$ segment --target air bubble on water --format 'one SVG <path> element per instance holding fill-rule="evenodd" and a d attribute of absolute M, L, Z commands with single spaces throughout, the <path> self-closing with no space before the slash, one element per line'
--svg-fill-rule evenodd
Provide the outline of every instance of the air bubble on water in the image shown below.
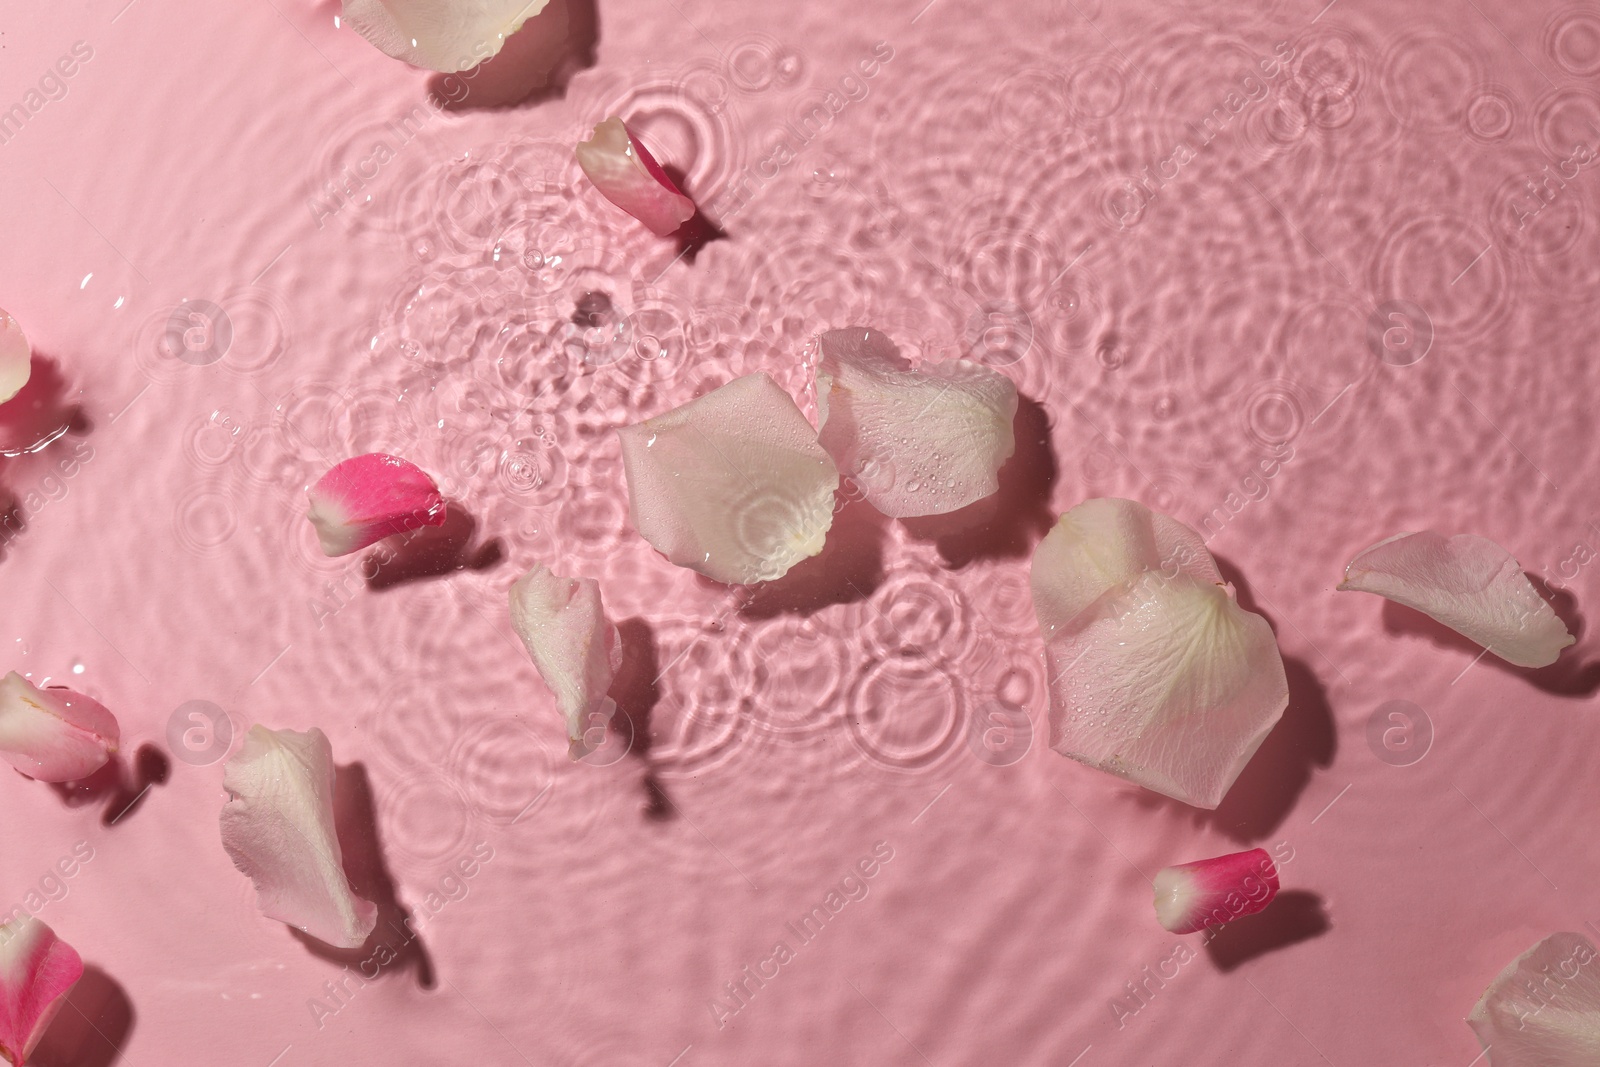
<path fill-rule="evenodd" d="M 86 668 L 84 663 L 75 660 L 71 665 L 71 672 L 76 675 L 81 675 L 85 672 Z"/>

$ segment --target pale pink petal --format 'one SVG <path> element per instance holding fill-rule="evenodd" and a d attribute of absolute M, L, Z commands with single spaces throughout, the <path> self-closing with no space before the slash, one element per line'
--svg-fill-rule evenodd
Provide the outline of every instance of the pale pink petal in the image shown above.
<path fill-rule="evenodd" d="M 778 579 L 796 563 L 820 552 L 833 518 L 833 497 L 839 483 L 838 471 L 790 396 L 765 373 L 740 377 L 706 395 L 652 419 L 619 429 L 634 525 L 646 539 L 673 562 L 732 585 Z"/>
<path fill-rule="evenodd" d="M 16 395 L 28 381 L 31 374 L 32 348 L 19 324 L 4 310 L 0 308 L 0 404 Z"/>
<path fill-rule="evenodd" d="M 616 705 L 606 696 L 620 652 L 616 631 L 604 614 L 599 585 L 591 578 L 563 578 L 537 563 L 510 588 L 510 612 L 514 629 L 522 640 L 542 678 L 550 688 L 565 719 L 571 745 L 581 746 L 592 715 L 598 712 L 608 721 Z"/>
<path fill-rule="evenodd" d="M 876 509 L 893 518 L 949 513 L 997 491 L 999 468 L 1014 452 L 1013 421 L 1017 406 L 1017 392 L 1011 380 L 974 362 L 955 360 L 913 368 L 884 334 L 867 328 L 856 327 L 823 333 L 819 339 L 820 358 L 816 370 L 820 442 Z"/>
<path fill-rule="evenodd" d="M 333 803 L 336 772 L 329 743 L 322 731 L 271 730 L 256 724 L 246 736 L 242 748 L 225 764 L 223 784 L 230 796 L 221 813 L 222 844 L 238 868 L 254 881 L 260 911 L 334 947 L 352 948 L 363 944 L 376 923 L 376 906 L 354 894 L 346 878 L 335 823 Z"/>
<path fill-rule="evenodd" d="M 544 8 L 547 0 L 343 0 L 341 19 L 382 52 L 418 67 L 449 73 L 466 70 L 497 54 L 508 37 Z"/>
<path fill-rule="evenodd" d="M 417 466 L 396 457 L 374 452 L 340 462 L 308 490 L 310 506 L 307 516 L 317 531 L 322 552 L 329 557 L 350 554 L 393 534 L 426 526 L 440 526 L 446 522 L 446 503 L 433 480 Z"/>
<path fill-rule="evenodd" d="M 80 955 L 67 943 L 60 940 L 49 926 L 28 915 L 0 926 L 0 1058 L 11 1064 L 22 1064 L 27 1060 L 84 970 Z"/>
<path fill-rule="evenodd" d="M 1483 537 L 1462 534 L 1447 538 L 1430 530 L 1394 536 L 1361 552 L 1351 561 L 1339 589 L 1371 592 L 1417 610 L 1482 645 L 1505 661 L 1524 667 L 1549 666 L 1575 640 L 1548 603 L 1536 591 L 1514 558 L 1498 544 Z"/>
<path fill-rule="evenodd" d="M 1590 939 L 1575 933 L 1556 933 L 1542 940 L 1507 966 L 1494 980 L 1467 1017 L 1493 1067 L 1592 1067 L 1600 1062 L 1600 954 Z"/>
<path fill-rule="evenodd" d="M 620 118 L 613 116 L 596 125 L 590 140 L 578 143 L 575 150 L 580 166 L 590 181 L 608 200 L 640 221 L 659 236 L 669 236 L 694 216 L 696 210 L 692 200 L 683 194 L 655 160 L 644 145 L 626 126 Z"/>
<path fill-rule="evenodd" d="M 1176 934 L 1192 933 L 1208 926 L 1219 926 L 1231 920 L 1263 910 L 1278 894 L 1279 882 L 1276 868 L 1266 850 L 1256 849 L 1165 868 L 1158 873 L 1153 882 L 1155 908 L 1158 920 L 1165 929 Z"/>
<path fill-rule="evenodd" d="M 64 782 L 85 778 L 103 766 L 118 747 L 120 732 L 116 718 L 102 705 L 90 698 L 63 688 L 39 689 L 13 671 L 0 680 L 0 757 L 24 774 L 39 781 Z"/>
<path fill-rule="evenodd" d="M 1184 525 L 1128 500 L 1091 500 L 1067 512 L 1035 551 L 1031 579 L 1035 607 L 1045 641 L 1050 678 L 1052 747 L 1069 757 L 1197 807 L 1215 808 L 1283 713 L 1288 701 L 1287 679 L 1272 631 L 1264 619 L 1239 607 L 1197 534 Z"/>

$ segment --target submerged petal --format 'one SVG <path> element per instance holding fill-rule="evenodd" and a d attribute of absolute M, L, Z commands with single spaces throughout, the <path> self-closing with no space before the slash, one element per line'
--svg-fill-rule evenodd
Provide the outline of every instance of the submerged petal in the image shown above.
<path fill-rule="evenodd" d="M 740 377 L 706 395 L 652 419 L 618 429 L 630 495 L 630 516 L 640 534 L 673 562 L 732 585 L 778 579 L 796 563 L 820 552 L 833 518 L 833 497 L 839 483 L 838 471 L 790 396 L 765 373 Z"/>
<path fill-rule="evenodd" d="M 29 380 L 31 373 L 32 348 L 19 324 L 4 310 L 0 308 L 0 404 L 16 395 Z"/>
<path fill-rule="evenodd" d="M 509 600 L 513 626 L 525 645 L 539 673 L 554 694 L 567 723 L 569 740 L 575 747 L 581 744 L 592 713 L 599 712 L 608 719 L 614 706 L 607 696 L 614 672 L 613 658 L 620 652 L 615 629 L 605 617 L 598 582 L 587 578 L 563 578 L 537 563 L 511 586 Z"/>
<path fill-rule="evenodd" d="M 857 482 L 869 504 L 890 517 L 937 515 L 958 509 L 998 491 L 998 470 L 1014 451 L 1013 421 L 1017 407 L 1016 387 L 1008 378 L 978 364 L 959 359 L 913 368 L 884 334 L 866 328 L 854 327 L 822 333 L 816 377 L 820 442 L 847 476 Z"/>
<path fill-rule="evenodd" d="M 1278 894 L 1279 882 L 1276 867 L 1265 849 L 1256 849 L 1164 868 L 1153 879 L 1154 904 L 1158 920 L 1165 929 L 1176 934 L 1192 933 L 1208 926 L 1219 926 L 1234 919 L 1264 910 Z"/>
<path fill-rule="evenodd" d="M 222 843 L 237 867 L 255 883 L 260 911 L 334 947 L 351 948 L 362 945 L 376 923 L 376 906 L 353 893 L 344 870 L 333 810 L 335 771 L 330 744 L 321 730 L 272 730 L 256 724 L 246 736 L 243 747 L 225 764 L 224 787 L 231 796 L 221 812 Z"/>
<path fill-rule="evenodd" d="M 39 781 L 64 782 L 85 778 L 103 766 L 118 747 L 120 732 L 116 719 L 103 705 L 90 698 L 63 688 L 39 689 L 13 671 L 0 680 L 0 757 L 24 774 Z"/>
<path fill-rule="evenodd" d="M 575 150 L 580 166 L 592 184 L 613 204 L 632 215 L 659 236 L 670 235 L 693 217 L 696 210 L 694 204 L 661 168 L 640 139 L 631 132 L 620 118 L 613 116 L 596 125 L 590 139 L 579 143 Z"/>
<path fill-rule="evenodd" d="M 11 1064 L 24 1064 L 85 969 L 79 955 L 69 944 L 60 940 L 49 926 L 28 915 L 0 925 L 0 1058 Z"/>
<path fill-rule="evenodd" d="M 1575 640 L 1547 601 L 1540 597 L 1514 558 L 1494 541 L 1475 535 L 1445 537 L 1431 530 L 1394 536 L 1363 551 L 1352 560 L 1338 589 L 1371 592 L 1422 612 L 1481 645 L 1509 663 L 1526 667 L 1548 666 Z"/>
<path fill-rule="evenodd" d="M 1288 701 L 1287 678 L 1267 620 L 1238 606 L 1199 537 L 1190 528 L 1130 500 L 1091 500 L 1067 512 L 1036 549 L 1030 582 L 1049 661 L 1052 747 L 1062 754 L 1197 807 L 1215 808 L 1283 713 Z"/>
<path fill-rule="evenodd" d="M 341 18 L 383 53 L 417 66 L 446 73 L 467 70 L 497 54 L 508 37 L 544 8 L 548 0 L 343 0 Z"/>
<path fill-rule="evenodd" d="M 322 551 L 329 557 L 349 554 L 396 533 L 427 526 L 440 526 L 446 522 L 446 502 L 431 477 L 415 465 L 393 456 L 375 453 L 355 457 L 337 464 L 307 491 L 310 502 L 307 517 L 316 529 Z"/>
<path fill-rule="evenodd" d="M 1576 933 L 1556 933 L 1542 940 L 1507 966 L 1490 985 L 1467 1018 L 1494 1067 L 1591 1067 L 1600 1062 L 1600 965 L 1595 944 Z"/>

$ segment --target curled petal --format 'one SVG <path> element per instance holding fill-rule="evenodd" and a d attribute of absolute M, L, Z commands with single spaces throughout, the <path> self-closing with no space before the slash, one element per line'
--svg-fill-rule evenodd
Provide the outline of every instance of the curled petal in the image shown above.
<path fill-rule="evenodd" d="M 49 926 L 28 915 L 0 925 L 0 1058 L 11 1064 L 24 1064 L 85 969 L 79 955 L 69 944 L 60 940 Z"/>
<path fill-rule="evenodd" d="M 1524 667 L 1549 666 L 1574 639 L 1547 601 L 1540 597 L 1514 558 L 1497 543 L 1475 535 L 1444 536 L 1430 531 L 1392 536 L 1362 552 L 1351 561 L 1339 589 L 1374 593 L 1417 610 L 1482 645 L 1505 661 Z"/>
<path fill-rule="evenodd" d="M 1264 618 L 1239 607 L 1197 534 L 1183 524 L 1128 500 L 1101 499 L 1088 501 L 1066 513 L 1035 551 L 1031 577 L 1033 597 L 1049 661 L 1052 747 L 1071 758 L 1200 808 L 1216 807 L 1280 717 L 1288 702 L 1287 678 L 1272 632 Z"/>
<path fill-rule="evenodd" d="M 1008 378 L 978 364 L 960 359 L 913 368 L 885 335 L 870 329 L 855 327 L 822 333 L 816 383 L 819 411 L 819 440 L 841 469 L 860 486 L 867 501 L 891 518 L 934 515 L 954 511 L 997 491 L 999 467 L 1014 453 L 1013 421 L 1017 407 L 1016 388 Z"/>
<path fill-rule="evenodd" d="M 591 713 L 599 712 L 608 720 L 615 706 L 606 695 L 613 677 L 614 661 L 620 654 L 616 631 L 604 614 L 598 583 L 590 578 L 563 578 L 537 563 L 510 588 L 510 610 L 513 625 L 543 679 L 551 689 L 566 720 L 570 743 L 580 747 Z"/>
<path fill-rule="evenodd" d="M 85 778 L 103 766 L 118 747 L 120 732 L 116 718 L 102 705 L 90 698 L 63 688 L 39 689 L 13 671 L 0 680 L 0 756 L 23 774 L 43 782 L 68 782 Z"/>
<path fill-rule="evenodd" d="M 333 810 L 335 771 L 330 744 L 321 730 L 272 730 L 256 724 L 247 734 L 242 748 L 226 763 L 223 784 L 230 796 L 221 813 L 222 844 L 237 867 L 255 883 L 260 911 L 334 947 L 349 948 L 362 946 L 376 923 L 376 906 L 352 892 L 344 870 Z"/>
<path fill-rule="evenodd" d="M 1278 873 L 1268 853 L 1260 848 L 1165 868 L 1153 880 L 1154 903 L 1158 921 L 1168 931 L 1178 934 L 1192 933 L 1208 926 L 1219 926 L 1234 919 L 1261 911 L 1275 898 L 1279 889 Z"/>
<path fill-rule="evenodd" d="M 673 562 L 725 583 L 751 583 L 778 579 L 796 563 L 820 552 L 833 517 L 833 495 L 839 484 L 838 471 L 790 396 L 765 373 L 740 377 L 706 395 L 645 422 L 619 429 L 634 525 L 647 540 Z"/>
<path fill-rule="evenodd" d="M 1556 933 L 1542 940 L 1507 966 L 1492 982 L 1467 1018 L 1494 1067 L 1589 1067 L 1600 1062 L 1600 965 L 1595 944 L 1576 933 Z"/>
<path fill-rule="evenodd" d="M 307 516 L 316 529 L 323 554 L 332 557 L 355 552 L 393 534 L 426 526 L 440 526 L 446 522 L 446 503 L 433 480 L 417 466 L 396 457 L 373 452 L 338 463 L 308 490 L 310 506 Z"/>
<path fill-rule="evenodd" d="M 608 200 L 640 221 L 660 237 L 670 235 L 693 217 L 696 211 L 693 201 L 683 194 L 659 165 L 639 138 L 630 131 L 619 117 L 613 116 L 598 124 L 589 140 L 579 143 L 575 150 L 580 166 L 590 181 Z"/>
<path fill-rule="evenodd" d="M 16 395 L 28 381 L 31 373 L 32 349 L 19 324 L 4 310 L 0 308 L 0 404 Z"/>
<path fill-rule="evenodd" d="M 467 70 L 497 54 L 509 36 L 542 10 L 548 0 L 343 0 L 341 18 L 383 53 L 420 67 L 447 73 Z"/>

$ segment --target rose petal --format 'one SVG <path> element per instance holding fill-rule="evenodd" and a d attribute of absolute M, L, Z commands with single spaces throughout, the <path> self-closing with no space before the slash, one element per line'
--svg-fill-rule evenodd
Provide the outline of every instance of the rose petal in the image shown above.
<path fill-rule="evenodd" d="M 0 404 L 16 395 L 28 381 L 31 374 L 32 351 L 31 346 L 20 326 L 8 313 L 0 308 Z"/>
<path fill-rule="evenodd" d="M 44 782 L 66 782 L 84 779 L 104 765 L 117 748 L 121 734 L 115 717 L 102 705 L 90 698 L 63 688 L 39 689 L 13 671 L 0 680 L 0 757 L 25 775 Z"/>
<path fill-rule="evenodd" d="M 1443 536 L 1431 531 L 1394 536 L 1363 551 L 1351 561 L 1339 589 L 1374 593 L 1417 610 L 1482 645 L 1505 661 L 1524 667 L 1548 666 L 1575 640 L 1548 603 L 1536 591 L 1514 558 L 1497 543 L 1476 535 Z"/>
<path fill-rule="evenodd" d="M 598 583 L 590 578 L 563 578 L 537 563 L 510 588 L 510 610 L 513 625 L 543 679 L 550 688 L 566 721 L 570 743 L 580 747 L 592 713 L 600 712 L 608 721 L 616 706 L 606 695 L 614 673 L 613 658 L 620 653 L 615 629 L 605 617 Z"/>
<path fill-rule="evenodd" d="M 507 37 L 516 32 L 526 20 L 538 14 L 548 0 L 343 0 L 341 18 L 383 53 L 420 67 L 447 73 L 471 69 L 499 52 Z"/>
<path fill-rule="evenodd" d="M 255 883 L 260 911 L 335 947 L 350 948 L 362 946 L 376 923 L 376 906 L 352 892 L 344 870 L 333 810 L 335 772 L 330 745 L 322 731 L 272 730 L 256 724 L 246 736 L 243 747 L 225 764 L 223 785 L 231 797 L 221 812 L 222 843 L 236 866 Z"/>
<path fill-rule="evenodd" d="M 838 471 L 790 396 L 765 373 L 740 377 L 706 395 L 652 419 L 618 429 L 630 495 L 630 515 L 640 534 L 673 562 L 729 584 L 776 580 L 797 562 L 820 552 L 833 518 L 833 496 L 839 482 Z"/>
<path fill-rule="evenodd" d="M 1467 1019 L 1485 1050 L 1490 1050 L 1491 1067 L 1589 1067 L 1600 1062 L 1600 969 L 1596 946 L 1585 937 L 1574 933 L 1556 933 L 1542 940 L 1507 966 L 1492 982 Z"/>
<path fill-rule="evenodd" d="M 28 915 L 0 926 L 0 1057 L 12 1064 L 24 1064 L 65 1001 L 66 996 L 82 975 L 84 968 L 78 953 L 68 944 L 60 940 L 49 926 Z"/>
<path fill-rule="evenodd" d="M 820 441 L 844 474 L 852 478 L 875 509 L 891 517 L 938 515 L 958 509 L 998 491 L 998 470 L 1014 451 L 1013 421 L 1017 407 L 1016 388 L 1008 378 L 973 362 L 954 360 L 913 368 L 884 334 L 865 328 L 855 327 L 823 333 L 819 339 L 820 357 L 816 371 Z"/>
<path fill-rule="evenodd" d="M 1279 889 L 1278 873 L 1269 855 L 1263 848 L 1164 868 L 1153 880 L 1154 902 L 1158 920 L 1165 929 L 1176 934 L 1192 933 L 1208 926 L 1219 926 L 1234 919 L 1261 911 L 1275 898 Z"/>
<path fill-rule="evenodd" d="M 596 125 L 590 140 L 578 143 L 575 150 L 580 166 L 590 181 L 608 200 L 640 221 L 659 236 L 669 236 L 693 217 L 696 211 L 693 201 L 683 194 L 655 160 L 641 141 L 630 131 L 619 117 L 613 116 Z"/>
<path fill-rule="evenodd" d="M 1288 700 L 1287 678 L 1271 629 L 1263 618 L 1239 607 L 1197 534 L 1179 522 L 1127 500 L 1090 500 L 1066 513 L 1035 551 L 1030 584 L 1050 667 L 1052 747 L 1062 754 L 1197 807 L 1215 808 L 1282 714 Z"/>
<path fill-rule="evenodd" d="M 440 526 L 446 522 L 446 503 L 433 480 L 417 466 L 396 457 L 375 453 L 347 459 L 335 466 L 307 491 L 311 503 L 307 516 L 316 529 L 322 551 L 329 557 L 350 554 L 393 534 L 425 526 Z"/>

